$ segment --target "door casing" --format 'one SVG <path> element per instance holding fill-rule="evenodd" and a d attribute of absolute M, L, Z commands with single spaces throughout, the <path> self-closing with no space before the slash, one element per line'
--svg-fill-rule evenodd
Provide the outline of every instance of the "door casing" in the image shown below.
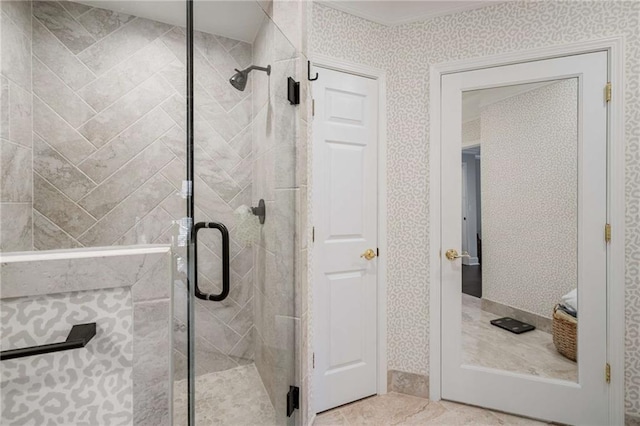
<path fill-rule="evenodd" d="M 612 96 L 608 106 L 607 143 L 608 160 L 607 165 L 607 221 L 611 226 L 611 239 L 607 254 L 607 358 L 611 368 L 611 381 L 609 385 L 609 424 L 624 424 L 624 346 L 625 323 L 624 309 L 625 251 L 624 247 L 625 229 L 625 189 L 624 86 L 624 46 L 622 37 L 611 37 L 602 39 L 452 62 L 432 65 L 430 69 L 430 213 L 431 217 L 430 238 L 430 297 L 428 309 L 430 313 L 429 344 L 429 382 L 430 400 L 441 400 L 441 270 L 440 266 L 441 246 L 441 171 L 440 165 L 442 140 L 441 135 L 441 77 L 446 74 L 594 52 L 603 51 L 608 52 L 609 80 L 612 85 Z"/>
<path fill-rule="evenodd" d="M 313 55 L 312 62 L 315 67 L 328 69 L 369 78 L 376 80 L 378 88 L 378 154 L 377 171 L 378 223 L 377 227 L 379 255 L 377 259 L 378 269 L 377 292 L 378 297 L 377 316 L 377 391 L 378 395 L 387 394 L 387 284 L 386 277 L 388 253 L 387 246 L 387 146 L 386 125 L 387 121 L 386 106 L 386 74 L 383 70 L 323 55 Z M 311 289 L 316 284 L 311 276 L 310 281 Z M 313 209 L 312 207 L 311 222 L 313 224 Z M 319 78 L 323 78 L 319 70 Z M 313 318 L 319 318 L 315 314 Z M 315 407 L 311 410 L 315 413 Z M 310 249 L 313 250 L 313 243 Z"/>

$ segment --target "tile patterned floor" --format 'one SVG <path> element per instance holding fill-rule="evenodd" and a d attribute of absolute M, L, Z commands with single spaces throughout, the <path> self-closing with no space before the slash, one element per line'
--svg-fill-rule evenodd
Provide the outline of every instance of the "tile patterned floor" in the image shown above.
<path fill-rule="evenodd" d="M 275 412 L 254 363 L 223 371 L 196 376 L 196 424 L 200 426 L 220 425 L 237 426 L 250 426 L 257 425 L 272 426 L 276 424 Z M 184 415 L 187 402 L 186 381 L 179 381 L 174 385 L 174 424 L 183 425 L 187 423 Z"/>
<path fill-rule="evenodd" d="M 313 426 L 348 426 L 365 425 L 380 426 L 403 425 L 437 425 L 441 426 L 468 425 L 512 425 L 523 426 L 546 425 L 546 423 L 498 412 L 446 401 L 433 402 L 425 399 L 397 393 L 390 393 L 385 395 L 367 398 L 320 414 L 316 417 Z"/>
<path fill-rule="evenodd" d="M 553 343 L 551 334 L 539 330 L 535 330 L 518 335 L 501 329 L 490 324 L 490 320 L 498 318 L 498 316 L 480 309 L 480 299 L 463 294 L 462 316 L 463 330 L 463 357 L 464 363 L 532 375 L 567 380 L 577 383 L 577 363 L 566 358 L 558 353 Z"/>

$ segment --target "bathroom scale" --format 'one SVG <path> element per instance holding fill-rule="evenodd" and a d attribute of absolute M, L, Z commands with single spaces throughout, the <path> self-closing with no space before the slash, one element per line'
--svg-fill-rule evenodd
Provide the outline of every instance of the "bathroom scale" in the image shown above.
<path fill-rule="evenodd" d="M 535 326 L 519 321 L 509 317 L 504 317 L 489 321 L 491 324 L 516 334 L 520 334 L 526 332 L 534 330 Z"/>

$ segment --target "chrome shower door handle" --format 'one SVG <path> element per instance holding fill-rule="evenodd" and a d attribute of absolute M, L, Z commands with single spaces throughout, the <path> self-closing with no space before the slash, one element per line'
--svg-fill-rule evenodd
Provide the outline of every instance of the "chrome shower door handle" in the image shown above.
<path fill-rule="evenodd" d="M 208 222 L 200 222 L 195 224 L 193 231 L 194 256 L 195 272 L 193 277 L 195 293 L 196 297 L 203 300 L 220 301 L 224 300 L 228 296 L 230 289 L 230 265 L 229 242 L 229 234 L 227 228 L 222 223 Z M 199 230 L 204 228 L 216 229 L 220 231 L 222 238 L 222 276 L 223 282 L 222 291 L 218 294 L 212 294 L 204 293 L 198 288 L 197 265 L 197 234 Z"/>

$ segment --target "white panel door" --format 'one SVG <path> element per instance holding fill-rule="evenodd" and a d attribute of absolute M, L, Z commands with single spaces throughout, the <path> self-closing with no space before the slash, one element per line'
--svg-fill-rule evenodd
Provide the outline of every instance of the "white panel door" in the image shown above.
<path fill-rule="evenodd" d="M 315 115 L 313 125 L 313 188 L 314 194 L 313 219 L 315 228 L 314 259 L 314 340 L 315 360 L 314 393 L 315 411 L 320 412 L 376 393 L 377 334 L 377 257 L 368 260 L 360 256 L 368 250 L 377 253 L 377 92 L 377 84 L 375 80 L 331 70 L 323 70 L 320 79 L 314 83 Z"/>
<path fill-rule="evenodd" d="M 442 76 L 441 224 L 442 360 L 442 398 L 545 420 L 578 425 L 606 425 L 608 420 L 608 386 L 605 379 L 605 366 L 607 361 L 606 270 L 607 244 L 603 235 L 607 218 L 607 106 L 603 91 L 607 82 L 607 52 L 585 54 L 450 74 Z M 498 123 L 488 138 L 482 137 L 482 213 L 506 217 L 489 237 L 488 224 L 483 221 L 483 296 L 493 269 L 513 272 L 505 282 L 507 289 L 521 288 L 519 298 L 523 303 L 548 290 L 531 286 L 533 281 L 525 279 L 529 265 L 543 261 L 554 265 L 557 259 L 573 257 L 573 268 L 551 269 L 551 278 L 570 272 L 578 289 L 577 363 L 573 364 L 555 350 L 550 334 L 540 329 L 521 334 L 513 334 L 490 324 L 491 314 L 482 308 L 484 300 L 461 295 L 461 259 L 444 255 L 450 249 L 461 250 L 461 123 L 463 93 L 542 82 L 549 98 L 554 96 L 548 90 L 553 84 L 571 82 L 573 102 L 570 108 L 552 114 L 554 103 L 531 112 L 530 104 L 522 108 L 528 112 L 519 116 L 505 108 L 500 121 L 489 115 L 497 106 L 481 115 L 481 127 L 488 123 Z M 527 127 L 529 134 L 557 128 L 559 134 L 571 134 L 562 153 L 540 149 L 543 139 L 522 145 L 524 151 L 515 153 L 509 147 L 496 150 L 492 143 L 514 126 Z M 566 175 L 569 167 L 571 205 L 557 201 L 546 212 L 538 207 L 550 199 L 550 193 L 540 189 L 557 187 L 567 181 L 558 178 Z M 525 174 L 518 168 L 491 169 L 493 154 L 504 164 L 535 161 L 543 166 L 530 169 Z M 490 247 L 513 239 L 513 235 L 519 235 L 512 252 L 492 257 Z M 555 304 L 561 302 L 562 292 L 557 292 L 544 314 L 550 318 Z M 571 149 L 571 164 L 557 164 L 557 158 L 565 154 Z M 508 189 L 493 193 L 486 177 Z M 502 201 L 517 197 L 524 202 L 493 208 Z M 528 91 L 521 99 L 533 99 L 540 92 Z M 571 244 L 556 245 L 567 235 L 571 236 Z M 566 214 L 572 218 L 571 226 L 562 228 Z M 536 223 L 553 223 L 536 232 Z M 520 142 L 512 138 L 505 142 L 510 146 Z M 535 196 L 538 206 L 529 202 Z M 563 210 L 554 209 L 563 204 Z"/>

